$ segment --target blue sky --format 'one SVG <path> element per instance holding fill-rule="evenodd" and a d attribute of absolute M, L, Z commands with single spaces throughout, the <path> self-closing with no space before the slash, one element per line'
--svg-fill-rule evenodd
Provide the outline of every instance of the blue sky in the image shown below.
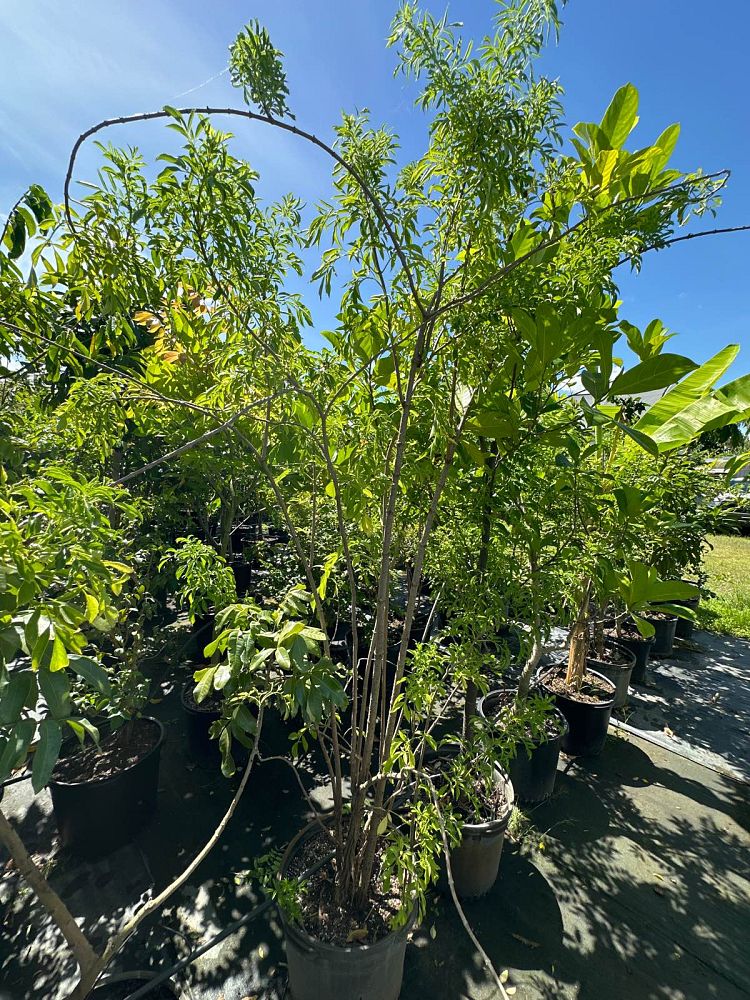
<path fill-rule="evenodd" d="M 0 62 L 0 212 L 6 212 L 29 182 L 41 183 L 59 199 L 69 151 L 78 134 L 98 119 L 158 108 L 165 103 L 227 104 L 239 102 L 226 74 L 227 46 L 244 23 L 256 17 L 267 26 L 276 45 L 284 51 L 293 108 L 300 125 L 326 138 L 343 110 L 370 107 L 374 122 L 388 122 L 400 136 L 405 157 L 420 151 L 425 121 L 413 108 L 413 90 L 392 75 L 395 55 L 383 46 L 394 4 L 382 0 L 212 0 L 211 4 L 194 0 L 4 0 L 0 12 L 3 58 Z M 571 0 L 564 10 L 561 40 L 544 54 L 541 67 L 564 84 L 566 121 L 599 120 L 615 89 L 630 80 L 641 94 L 640 121 L 634 140 L 643 146 L 674 120 L 683 128 L 674 163 L 683 169 L 731 167 L 733 175 L 715 226 L 750 223 L 750 120 L 744 74 L 750 15 L 748 0 L 721 0 L 710 17 L 701 0 Z M 750 369 L 750 309 L 746 293 L 750 240 L 749 233 L 697 240 L 648 257 L 639 277 L 620 272 L 624 317 L 641 326 L 657 315 L 681 336 L 670 345 L 700 362 L 730 341 L 744 347 L 732 375 Z M 310 204 L 328 192 L 329 167 L 324 157 L 290 137 L 266 129 L 238 127 L 235 150 L 261 171 L 270 197 L 292 189 Z M 482 36 L 496 8 L 493 0 L 454 0 L 449 7 L 451 18 L 464 21 L 466 35 Z M 150 156 L 168 144 L 163 127 L 156 123 L 109 131 L 108 139 L 138 145 Z M 90 145 L 79 160 L 78 178 L 91 177 L 98 160 Z M 325 327 L 334 309 L 323 305 L 314 314 Z M 428 7 L 441 14 L 446 4 L 429 2 Z"/>

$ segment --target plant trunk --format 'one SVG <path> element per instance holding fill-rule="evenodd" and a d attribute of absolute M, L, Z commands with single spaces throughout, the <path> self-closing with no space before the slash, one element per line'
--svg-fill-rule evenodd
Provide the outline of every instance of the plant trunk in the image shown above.
<path fill-rule="evenodd" d="M 521 703 L 527 699 L 532 679 L 542 655 L 541 626 L 541 618 L 539 606 L 536 596 L 536 586 L 538 571 L 538 566 L 536 553 L 532 551 L 529 557 L 530 578 L 533 606 L 532 637 L 532 648 L 525 662 L 519 681 L 517 695 L 517 702 Z"/>
<path fill-rule="evenodd" d="M 589 645 L 588 616 L 591 588 L 591 580 L 587 579 L 584 583 L 582 597 L 575 622 L 571 630 L 569 641 L 570 645 L 567 671 L 566 676 L 566 683 L 578 690 L 582 683 L 586 667 L 586 659 Z"/>
<path fill-rule="evenodd" d="M 485 483 L 482 514 L 480 546 L 477 563 L 478 575 L 480 580 L 485 576 L 488 564 L 491 533 L 491 512 L 498 462 L 497 446 L 495 445 L 495 452 L 491 466 L 485 466 L 485 474 L 483 478 Z M 478 689 L 474 681 L 469 680 L 466 687 L 464 699 L 463 730 L 464 740 L 469 736 L 470 721 L 477 713 L 477 705 Z M 484 447 L 485 441 L 480 438 L 480 442 Z"/>

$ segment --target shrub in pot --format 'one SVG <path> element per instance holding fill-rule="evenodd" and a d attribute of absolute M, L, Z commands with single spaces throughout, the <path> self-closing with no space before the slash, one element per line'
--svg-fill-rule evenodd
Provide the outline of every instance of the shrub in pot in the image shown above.
<path fill-rule="evenodd" d="M 236 601 L 236 586 L 234 576 L 224 557 L 212 547 L 192 536 L 177 538 L 177 545 L 168 549 L 161 560 L 160 569 L 169 566 L 173 571 L 179 605 L 187 611 L 188 618 L 203 644 L 210 640 L 213 630 L 216 612 Z"/>
<path fill-rule="evenodd" d="M 513 786 L 515 797 L 518 802 L 537 803 L 545 800 L 553 794 L 561 745 L 568 729 L 567 721 L 559 709 L 553 708 L 550 699 L 535 693 L 530 693 L 525 701 L 522 717 L 522 728 L 513 747 L 513 753 L 507 763 L 507 770 Z M 491 726 L 504 728 L 509 720 L 516 725 L 519 715 L 516 707 L 517 691 L 512 688 L 503 688 L 488 692 L 478 704 L 479 715 Z"/>
<path fill-rule="evenodd" d="M 71 765 L 71 758 L 60 760 L 64 732 L 69 730 L 80 749 L 96 754 L 99 731 L 89 713 L 111 709 L 111 723 L 123 722 L 116 732 L 122 734 L 143 698 L 145 685 L 135 666 L 139 658 L 141 588 L 134 586 L 131 565 L 109 557 L 115 547 L 121 556 L 128 554 L 138 510 L 123 491 L 82 477 L 66 468 L 48 466 L 43 479 L 0 480 L 0 547 L 3 569 L 0 658 L 0 781 L 27 765 L 35 793 L 50 785 L 57 768 Z M 159 910 L 172 893 L 181 886 L 214 846 L 230 819 L 249 776 L 249 767 L 226 814 L 201 852 L 176 880 L 143 906 L 96 951 L 28 851 L 11 822 L 0 807 L 0 842 L 10 855 L 15 866 L 61 934 L 79 966 L 81 977 L 70 1000 L 83 1000 L 142 920 Z M 121 667 L 104 667 L 92 641 L 97 635 L 101 645 L 113 646 Z M 74 818 L 78 830 L 82 819 L 92 826 L 97 817 L 81 811 Z M 146 752 L 145 766 L 154 766 L 157 744 Z M 108 805 L 119 811 L 122 782 Z M 99 757 L 107 756 L 106 737 L 101 740 Z"/>

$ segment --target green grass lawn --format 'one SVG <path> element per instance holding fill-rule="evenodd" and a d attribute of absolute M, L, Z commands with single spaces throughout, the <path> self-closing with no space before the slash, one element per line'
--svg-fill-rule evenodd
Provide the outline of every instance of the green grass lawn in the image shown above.
<path fill-rule="evenodd" d="M 723 633 L 750 638 L 750 537 L 723 536 L 709 536 L 709 541 L 713 547 L 706 556 L 705 564 L 708 575 L 707 587 L 716 593 L 716 598 L 703 600 L 699 609 L 699 619 L 701 627 Z"/>

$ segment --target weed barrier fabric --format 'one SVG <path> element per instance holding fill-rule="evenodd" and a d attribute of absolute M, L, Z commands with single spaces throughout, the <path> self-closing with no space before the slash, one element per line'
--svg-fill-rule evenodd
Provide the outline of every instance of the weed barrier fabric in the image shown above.
<path fill-rule="evenodd" d="M 275 900 L 269 898 L 242 917 L 230 924 L 212 938 L 170 967 L 163 970 L 147 983 L 130 994 L 125 1000 L 139 1000 L 146 997 L 161 984 L 184 969 L 242 927 L 263 914 L 275 905 Z M 329 853 L 301 874 L 301 879 L 305 880 L 331 861 L 334 856 L 334 851 Z"/>

